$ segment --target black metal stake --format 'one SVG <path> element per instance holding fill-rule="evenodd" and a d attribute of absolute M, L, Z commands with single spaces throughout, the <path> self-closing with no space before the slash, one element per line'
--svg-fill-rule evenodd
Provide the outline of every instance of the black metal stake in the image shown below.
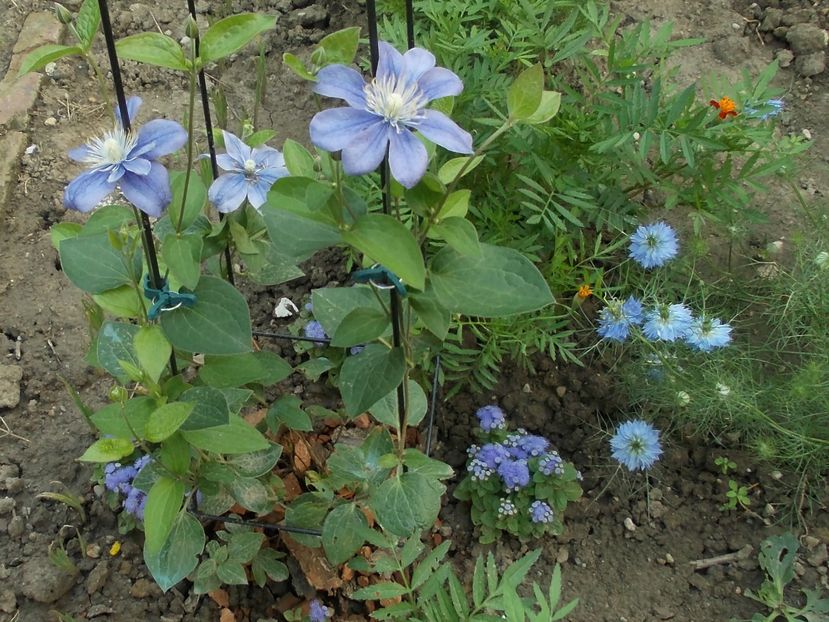
<path fill-rule="evenodd" d="M 98 0 L 102 27 L 104 35 L 113 78 L 113 83 L 123 128 L 126 133 L 130 132 L 131 124 L 119 65 L 108 7 L 106 0 Z M 149 276 L 153 287 L 158 290 L 163 289 L 163 282 L 160 273 L 151 225 L 148 215 L 133 207 L 140 222 L 144 249 L 147 260 Z M 173 376 L 178 374 L 174 351 L 170 358 L 170 366 Z"/>
<path fill-rule="evenodd" d="M 214 180 L 219 176 L 219 170 L 217 162 L 212 120 L 210 110 L 208 93 L 205 73 L 202 67 L 198 73 L 198 79 L 206 131 L 208 147 L 210 157 L 212 176 Z M 229 244 L 224 249 L 225 260 L 227 267 L 227 279 L 230 284 L 235 285 L 235 280 L 233 272 L 232 257 Z M 188 0 L 188 9 L 191 16 L 194 21 L 196 20 L 196 10 L 194 0 Z M 200 39 L 197 35 L 194 39 L 195 53 L 198 58 L 200 47 Z M 220 220 L 224 219 L 226 215 L 219 213 Z"/>
<path fill-rule="evenodd" d="M 413 0 L 406 0 L 405 4 L 407 33 L 407 47 L 410 49 L 415 47 L 414 22 L 414 17 Z"/>
<path fill-rule="evenodd" d="M 208 514 L 193 510 L 192 513 L 200 519 L 205 520 L 213 520 L 228 523 L 239 524 L 259 528 L 270 531 L 283 531 L 289 533 L 296 533 L 305 535 L 318 536 L 322 536 L 322 531 L 315 529 L 275 524 L 236 518 L 227 515 L 221 516 Z"/>

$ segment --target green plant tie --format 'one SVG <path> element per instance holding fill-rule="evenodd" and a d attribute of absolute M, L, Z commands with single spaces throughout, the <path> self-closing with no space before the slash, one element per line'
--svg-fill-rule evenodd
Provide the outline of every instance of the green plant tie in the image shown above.
<path fill-rule="evenodd" d="M 398 276 L 386 267 L 376 263 L 372 267 L 358 270 L 352 273 L 351 277 L 352 281 L 359 283 L 368 283 L 380 289 L 396 289 L 399 295 L 404 298 L 408 293 L 405 286 Z"/>
<path fill-rule="evenodd" d="M 194 306 L 197 300 L 195 294 L 176 292 L 170 291 L 166 277 L 162 279 L 161 288 L 156 288 L 152 287 L 149 274 L 146 274 L 144 281 L 144 294 L 146 298 L 150 300 L 152 304 L 147 314 L 148 319 L 152 321 L 157 319 L 161 313 L 174 310 L 183 306 L 188 308 Z"/>

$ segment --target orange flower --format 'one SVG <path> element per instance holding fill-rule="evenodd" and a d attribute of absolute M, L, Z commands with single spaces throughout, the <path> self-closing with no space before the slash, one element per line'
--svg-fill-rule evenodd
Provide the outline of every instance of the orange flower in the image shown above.
<path fill-rule="evenodd" d="M 710 100 L 709 104 L 719 110 L 719 119 L 725 119 L 728 115 L 737 116 L 736 105 L 733 99 L 725 96 L 718 101 L 716 100 Z"/>
<path fill-rule="evenodd" d="M 585 299 L 590 296 L 593 292 L 589 284 L 582 284 L 577 292 L 577 296 L 581 299 Z"/>

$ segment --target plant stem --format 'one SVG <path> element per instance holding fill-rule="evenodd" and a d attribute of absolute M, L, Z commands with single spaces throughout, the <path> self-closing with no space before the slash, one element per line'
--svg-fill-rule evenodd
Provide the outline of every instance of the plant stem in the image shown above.
<path fill-rule="evenodd" d="M 193 145 L 194 115 L 196 92 L 196 79 L 197 75 L 195 49 L 193 46 L 192 61 L 192 67 L 190 73 L 190 92 L 188 112 L 188 133 L 187 156 L 187 163 L 184 186 L 178 221 L 176 225 L 176 232 L 180 237 L 185 207 L 193 165 Z"/>

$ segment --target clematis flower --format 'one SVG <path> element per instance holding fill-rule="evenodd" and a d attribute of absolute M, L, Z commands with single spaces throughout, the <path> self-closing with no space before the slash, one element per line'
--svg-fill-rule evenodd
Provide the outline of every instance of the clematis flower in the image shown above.
<path fill-rule="evenodd" d="M 187 141 L 187 134 L 183 127 L 175 121 L 160 119 L 149 121 L 137 130 L 125 131 L 118 111 L 115 126 L 113 130 L 93 139 L 85 145 L 68 151 L 70 158 L 87 165 L 89 169 L 71 181 L 64 191 L 64 204 L 67 209 L 88 212 L 119 188 L 130 203 L 150 216 L 159 217 L 172 199 L 167 169 L 157 160 L 180 149 Z M 127 104 L 130 121 L 135 117 L 142 102 L 139 97 L 130 97 Z"/>
<path fill-rule="evenodd" d="M 257 211 L 265 202 L 267 193 L 276 180 L 289 174 L 282 154 L 276 149 L 265 146 L 251 148 L 230 132 L 223 131 L 226 153 L 217 155 L 217 163 L 219 167 L 228 172 L 218 177 L 211 185 L 208 192 L 208 198 L 220 213 L 232 212 L 239 208 L 246 198 Z"/>
<path fill-rule="evenodd" d="M 388 151 L 391 175 L 405 187 L 411 188 L 424 176 L 429 161 L 426 148 L 411 130 L 417 130 L 427 139 L 453 152 L 464 154 L 472 154 L 472 137 L 441 112 L 425 108 L 431 100 L 459 94 L 464 88 L 460 78 L 448 69 L 435 67 L 435 57 L 429 52 L 420 48 L 412 48 L 403 55 L 386 42 L 380 42 L 376 76 L 368 85 L 357 70 L 338 64 L 326 66 L 317 74 L 316 93 L 329 97 L 345 100 L 349 106 L 325 110 L 315 115 L 310 124 L 310 133 L 313 144 L 327 151 L 342 151 L 343 170 L 350 175 L 360 175 L 375 171 Z"/>
<path fill-rule="evenodd" d="M 736 105 L 733 99 L 725 96 L 718 100 L 710 100 L 708 104 L 719 110 L 719 118 L 722 120 L 729 116 L 737 116 Z"/>

